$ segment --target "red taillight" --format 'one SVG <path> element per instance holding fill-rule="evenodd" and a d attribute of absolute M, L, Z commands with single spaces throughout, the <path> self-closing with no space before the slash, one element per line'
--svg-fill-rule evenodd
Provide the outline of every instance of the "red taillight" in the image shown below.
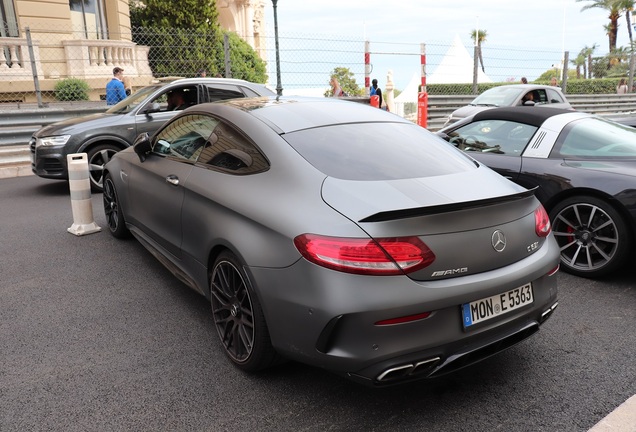
<path fill-rule="evenodd" d="M 421 320 L 427 318 L 431 315 L 431 311 L 418 314 L 383 320 L 376 322 L 375 325 L 381 326 L 386 325 L 390 325 L 399 324 Z"/>
<path fill-rule="evenodd" d="M 534 212 L 535 220 L 535 230 L 536 234 L 540 237 L 547 237 L 551 230 L 551 225 L 548 214 L 541 204 Z"/>
<path fill-rule="evenodd" d="M 295 246 L 304 257 L 311 262 L 321 266 L 344 272 L 359 274 L 376 275 L 397 275 L 411 272 L 430 265 L 435 259 L 433 252 L 417 237 L 365 239 L 327 237 L 310 234 L 303 234 L 294 239 Z"/>

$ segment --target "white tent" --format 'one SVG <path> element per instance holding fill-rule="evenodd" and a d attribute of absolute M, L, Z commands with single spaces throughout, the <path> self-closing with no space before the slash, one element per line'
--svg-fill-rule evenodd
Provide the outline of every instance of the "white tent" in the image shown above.
<path fill-rule="evenodd" d="M 404 105 L 407 103 L 417 103 L 418 97 L 418 90 L 421 83 L 421 76 L 417 74 L 413 74 L 411 79 L 405 88 L 394 100 L 395 113 L 403 117 L 405 116 L 404 109 Z"/>
<path fill-rule="evenodd" d="M 432 75 L 427 75 L 427 84 L 467 83 L 473 83 L 473 75 L 474 63 L 473 59 L 461 41 L 458 35 L 456 35 L 453 44 L 446 53 L 442 60 L 435 70 Z M 477 79 L 479 83 L 488 82 L 493 82 L 479 67 Z"/>

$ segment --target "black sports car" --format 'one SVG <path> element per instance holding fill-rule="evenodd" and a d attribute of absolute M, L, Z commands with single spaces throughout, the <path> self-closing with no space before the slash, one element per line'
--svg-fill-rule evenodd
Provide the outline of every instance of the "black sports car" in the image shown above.
<path fill-rule="evenodd" d="M 483 111 L 440 130 L 437 134 L 502 175 L 529 189 L 536 189 L 536 195 L 550 214 L 555 236 L 560 246 L 562 268 L 571 273 L 586 277 L 597 277 L 606 275 L 624 265 L 632 253 L 635 245 L 636 199 L 636 129 L 590 114 L 568 110 L 549 108 L 538 110 L 525 107 L 511 107 Z"/>

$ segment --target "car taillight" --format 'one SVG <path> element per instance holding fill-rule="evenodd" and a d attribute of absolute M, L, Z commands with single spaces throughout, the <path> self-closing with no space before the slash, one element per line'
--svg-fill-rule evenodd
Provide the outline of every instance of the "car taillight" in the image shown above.
<path fill-rule="evenodd" d="M 311 234 L 304 234 L 294 238 L 294 244 L 301 254 L 309 261 L 324 267 L 344 272 L 371 275 L 398 275 L 418 270 L 431 264 L 435 259 L 434 253 L 417 237 L 366 239 L 327 237 Z"/>
<path fill-rule="evenodd" d="M 536 234 L 540 237 L 547 237 L 551 230 L 551 225 L 548 214 L 541 204 L 534 212 L 535 220 L 535 230 Z"/>

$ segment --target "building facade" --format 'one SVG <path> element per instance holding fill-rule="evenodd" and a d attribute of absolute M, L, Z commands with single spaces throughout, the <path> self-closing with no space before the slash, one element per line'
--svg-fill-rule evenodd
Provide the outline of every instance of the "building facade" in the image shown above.
<path fill-rule="evenodd" d="M 98 99 L 104 88 L 106 80 L 112 77 L 113 66 L 123 67 L 135 87 L 146 85 L 154 79 L 148 63 L 149 47 L 132 43 L 129 4 L 129 0 L 0 0 L 0 102 L 31 102 L 35 97 L 36 86 L 43 92 L 51 92 L 60 79 L 72 77 L 85 80 L 93 90 L 90 99 Z M 223 29 L 234 31 L 251 45 L 259 54 L 264 52 L 263 18 L 264 0 L 217 0 L 220 24 Z"/>

